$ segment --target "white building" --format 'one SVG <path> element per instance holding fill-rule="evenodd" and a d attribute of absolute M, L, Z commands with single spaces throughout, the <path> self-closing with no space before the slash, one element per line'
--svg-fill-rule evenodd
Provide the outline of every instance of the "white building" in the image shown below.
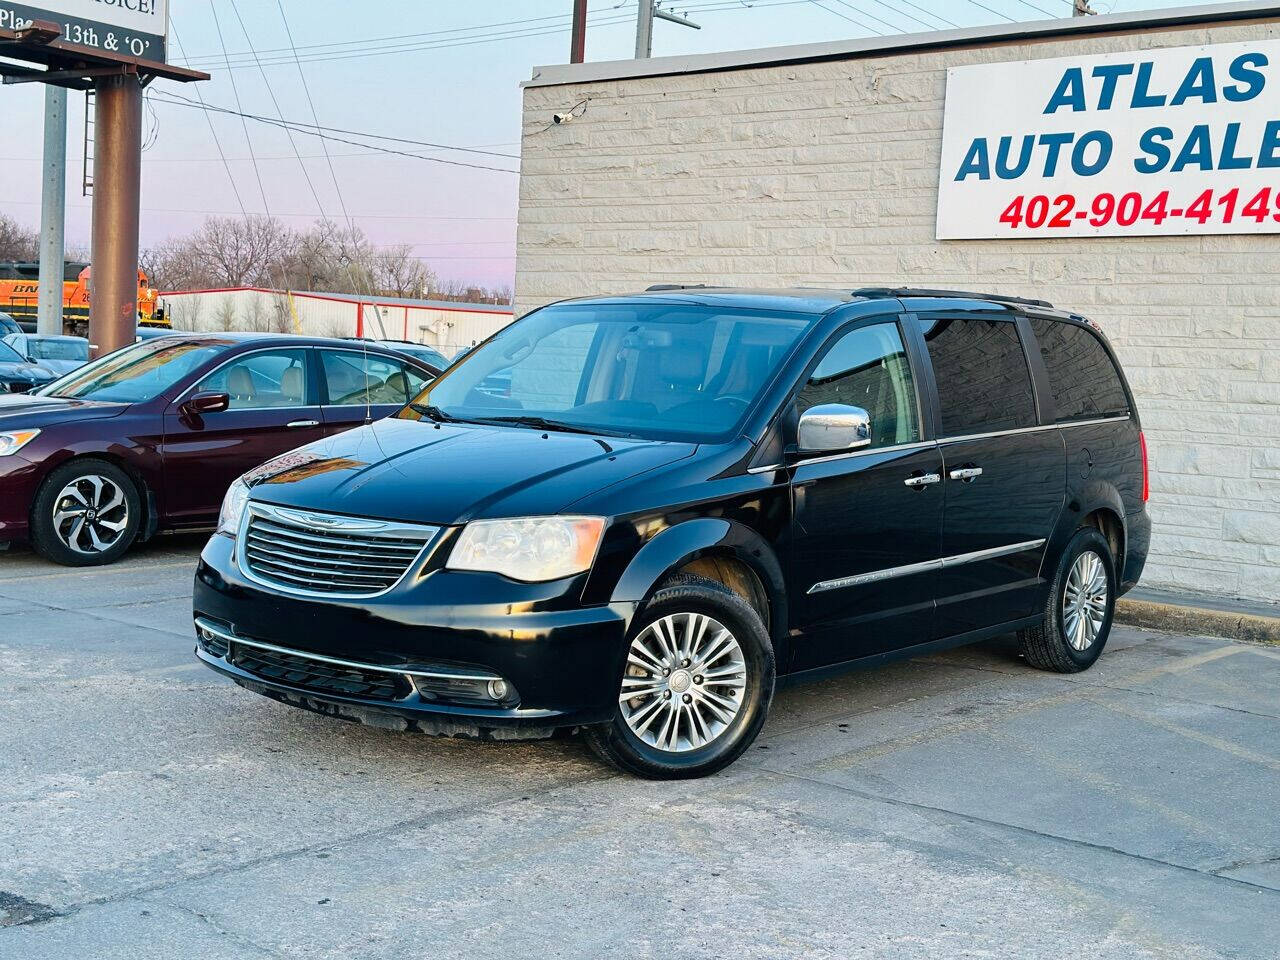
<path fill-rule="evenodd" d="M 635 290 L 663 280 L 741 285 L 906 286 L 991 290 L 1048 300 L 1097 320 L 1117 347 L 1133 388 L 1151 450 L 1154 537 L 1144 585 L 1280 601 L 1280 3 L 1250 2 L 697 56 L 538 68 L 525 88 L 516 296 L 519 312 L 560 297 Z"/>
<path fill-rule="evenodd" d="M 461 349 L 478 343 L 512 321 L 512 307 L 505 305 L 397 298 L 371 298 L 342 294 L 274 290 L 253 287 L 167 292 L 160 296 L 175 330 L 248 330 L 286 332 L 323 336 L 405 340 L 431 345 L 450 359 Z"/>

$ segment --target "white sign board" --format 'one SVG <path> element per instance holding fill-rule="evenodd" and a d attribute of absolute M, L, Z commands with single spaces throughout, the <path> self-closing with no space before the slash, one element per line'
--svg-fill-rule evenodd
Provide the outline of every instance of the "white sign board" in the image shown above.
<path fill-rule="evenodd" d="M 1251 42 L 958 67 L 948 70 L 936 230 L 937 239 L 1257 233 L 1280 233 L 1280 39 Z"/>
<path fill-rule="evenodd" d="M 166 62 L 167 18 L 168 0 L 37 0 L 33 3 L 19 3 L 0 0 L 0 29 L 21 30 L 38 20 L 53 22 L 61 28 L 63 41 L 94 48 L 110 55 L 122 55 L 159 63 Z"/>

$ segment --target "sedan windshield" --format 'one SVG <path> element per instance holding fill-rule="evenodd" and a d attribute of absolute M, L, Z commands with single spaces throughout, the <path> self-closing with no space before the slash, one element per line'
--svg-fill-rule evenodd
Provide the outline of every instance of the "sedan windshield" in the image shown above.
<path fill-rule="evenodd" d="M 398 415 L 404 418 L 456 419 L 478 422 L 510 422 L 538 429 L 561 429 L 701 442 L 728 439 L 814 316 L 672 302 L 555 304 L 512 324 L 456 364 Z"/>
<path fill-rule="evenodd" d="M 6 343 L 0 340 L 0 362 L 12 362 L 23 363 L 27 362 L 25 358 L 18 353 L 13 347 Z"/>
<path fill-rule="evenodd" d="M 28 351 L 31 359 L 79 361 L 88 361 L 88 341 L 71 338 L 66 339 L 50 338 L 42 339 L 36 338 L 28 341 Z"/>
<path fill-rule="evenodd" d="M 40 395 L 113 402 L 134 403 L 148 400 L 168 388 L 206 362 L 234 345 L 234 340 L 202 339 L 192 340 L 165 339 L 139 342 L 104 356 L 55 381 L 39 391 Z"/>

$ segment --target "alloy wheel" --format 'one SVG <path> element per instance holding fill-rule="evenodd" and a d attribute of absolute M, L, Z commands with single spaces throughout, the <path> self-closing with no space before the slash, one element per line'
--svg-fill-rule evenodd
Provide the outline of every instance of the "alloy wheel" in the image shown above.
<path fill-rule="evenodd" d="M 116 482 L 102 475 L 90 474 L 75 479 L 68 483 L 55 498 L 53 510 L 53 527 L 59 539 L 65 546 L 79 554 L 90 555 L 104 552 L 116 544 L 125 533 L 129 522 L 128 503 L 124 492 Z"/>
<path fill-rule="evenodd" d="M 715 618 L 700 613 L 679 613 L 662 617 L 646 627 L 631 644 L 619 698 L 622 715 L 631 731 L 649 746 L 668 752 L 681 753 L 704 747 L 725 732 L 741 711 L 748 673 L 742 648 L 733 633 Z"/>
<path fill-rule="evenodd" d="M 1101 631 L 1107 612 L 1109 586 L 1105 567 L 1100 557 L 1090 549 L 1076 557 L 1064 587 L 1063 606 L 1063 618 L 1064 634 L 1070 646 L 1078 652 L 1088 649 L 1095 641 Z"/>

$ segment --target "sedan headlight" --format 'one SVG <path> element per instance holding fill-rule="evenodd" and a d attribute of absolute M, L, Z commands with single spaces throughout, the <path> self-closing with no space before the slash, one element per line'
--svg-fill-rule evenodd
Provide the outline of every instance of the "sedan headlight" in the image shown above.
<path fill-rule="evenodd" d="M 451 552 L 447 565 L 450 569 L 492 572 L 520 581 L 533 582 L 556 580 L 586 571 L 593 563 L 605 524 L 604 517 L 535 517 L 526 518 L 474 521 L 466 526 Z"/>
<path fill-rule="evenodd" d="M 4 432 L 0 432 L 0 456 L 7 456 L 15 453 L 40 434 L 40 430 L 36 429 Z"/>
<path fill-rule="evenodd" d="M 233 537 L 237 534 L 249 497 L 250 487 L 239 477 L 230 486 L 224 498 L 218 520 L 216 532 L 226 534 Z"/>

